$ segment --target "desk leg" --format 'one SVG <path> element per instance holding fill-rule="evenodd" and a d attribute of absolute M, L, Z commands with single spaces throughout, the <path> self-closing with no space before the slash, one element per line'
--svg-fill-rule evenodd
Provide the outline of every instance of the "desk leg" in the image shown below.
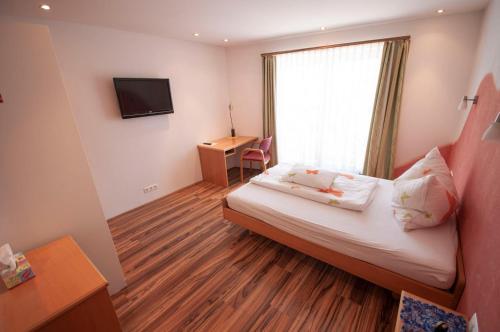
<path fill-rule="evenodd" d="M 225 156 L 224 151 L 220 151 L 212 149 L 206 148 L 202 148 L 198 147 L 199 154 L 203 179 L 205 181 L 211 182 L 218 185 L 226 187 L 229 185 L 228 181 L 226 160 Z"/>

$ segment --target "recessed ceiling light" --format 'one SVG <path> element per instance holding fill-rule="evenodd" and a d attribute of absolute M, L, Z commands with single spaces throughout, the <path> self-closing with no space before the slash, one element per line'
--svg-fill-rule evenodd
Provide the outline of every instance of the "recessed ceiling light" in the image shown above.
<path fill-rule="evenodd" d="M 438 9 L 436 12 L 439 14 L 442 14 L 446 11 L 443 9 Z"/>
<path fill-rule="evenodd" d="M 199 33 L 194 33 L 193 36 L 198 37 L 199 37 Z"/>
<path fill-rule="evenodd" d="M 223 41 L 227 43 L 229 40 L 230 39 L 225 38 Z"/>
<path fill-rule="evenodd" d="M 40 7 L 42 10 L 47 11 L 51 10 L 51 9 L 50 5 L 46 4 L 41 4 Z"/>
<path fill-rule="evenodd" d="M 323 26 L 319 29 L 323 31 L 326 30 L 326 27 Z"/>

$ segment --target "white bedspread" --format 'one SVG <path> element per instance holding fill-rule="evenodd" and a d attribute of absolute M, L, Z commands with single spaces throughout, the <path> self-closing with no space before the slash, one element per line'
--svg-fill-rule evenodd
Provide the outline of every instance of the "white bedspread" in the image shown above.
<path fill-rule="evenodd" d="M 269 169 L 268 171 L 252 178 L 249 182 L 262 186 L 325 204 L 337 207 L 360 211 L 363 211 L 370 203 L 379 179 L 371 177 L 358 175 L 349 175 L 341 174 L 335 177 L 332 188 L 335 188 L 330 192 L 323 192 L 318 189 L 294 183 L 281 181 L 281 176 L 290 170 L 291 166 L 285 165 L 280 165 Z"/>
<path fill-rule="evenodd" d="M 456 254 L 458 242 L 455 222 L 449 222 L 434 228 L 416 230 L 411 232 L 404 232 L 393 218 L 391 209 L 392 181 L 380 180 L 378 184 L 377 193 L 370 204 L 364 212 L 360 212 L 336 208 L 250 183 L 239 188 L 228 195 L 227 200 L 230 208 L 261 220 L 289 233 L 338 252 L 379 266 L 432 286 L 444 289 L 450 288 L 455 280 L 456 270 Z"/>

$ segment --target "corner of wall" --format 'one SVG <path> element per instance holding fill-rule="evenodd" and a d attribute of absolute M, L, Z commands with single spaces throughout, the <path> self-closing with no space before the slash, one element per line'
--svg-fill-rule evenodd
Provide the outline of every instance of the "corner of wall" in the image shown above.
<path fill-rule="evenodd" d="M 44 25 L 3 20 L 0 26 L 4 48 L 0 54 L 0 81 L 6 102 L 0 105 L 0 153 L 2 157 L 2 176 L 0 180 L 0 218 L 1 222 L 0 243 L 9 242 L 17 250 L 24 251 L 44 244 L 65 235 L 72 235 L 85 252 L 108 280 L 112 293 L 125 286 L 125 280 L 101 206 L 77 129 L 48 28 Z"/>
<path fill-rule="evenodd" d="M 475 95 L 483 78 L 489 73 L 492 73 L 494 79 L 497 86 L 500 86 L 500 43 L 498 43 L 498 31 L 500 31 L 500 0 L 491 0 L 483 12 L 481 29 L 479 38 L 476 42 L 476 52 L 474 64 L 469 80 L 468 89 L 465 93 L 471 96 Z M 458 139 L 468 117 L 470 110 L 462 114 L 457 124 L 454 142 Z"/>

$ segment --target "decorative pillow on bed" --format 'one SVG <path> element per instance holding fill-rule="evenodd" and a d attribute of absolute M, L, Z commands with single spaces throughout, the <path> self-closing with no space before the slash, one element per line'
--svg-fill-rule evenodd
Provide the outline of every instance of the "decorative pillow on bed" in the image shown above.
<path fill-rule="evenodd" d="M 311 187 L 322 189 L 328 189 L 332 184 L 334 180 L 338 173 L 328 170 L 311 167 L 300 165 L 294 165 L 289 172 L 285 174 L 281 177 L 281 181 L 287 182 L 291 182 Z"/>
<path fill-rule="evenodd" d="M 439 180 L 457 200 L 458 196 L 451 173 L 444 159 L 440 153 L 438 148 L 435 147 L 423 158 L 415 163 L 414 165 L 395 180 L 395 183 L 399 182 L 403 180 L 408 180 L 420 178 L 432 174 L 437 176 Z"/>
<path fill-rule="evenodd" d="M 402 175 L 394 181 L 394 189 L 392 202 L 395 218 L 402 223 L 405 230 L 409 230 L 428 227 L 434 227 L 447 221 L 455 211 L 458 205 L 457 201 L 457 192 L 452 177 L 448 168 L 438 149 L 434 148 L 422 159 L 416 163 Z"/>
<path fill-rule="evenodd" d="M 426 175 L 426 176 L 416 179 L 399 182 L 394 188 L 393 200 L 394 214 L 395 218 L 402 223 L 404 230 L 409 230 L 437 226 L 447 221 L 452 215 L 456 209 L 457 203 L 455 198 L 439 180 L 437 176 L 433 175 Z"/>

